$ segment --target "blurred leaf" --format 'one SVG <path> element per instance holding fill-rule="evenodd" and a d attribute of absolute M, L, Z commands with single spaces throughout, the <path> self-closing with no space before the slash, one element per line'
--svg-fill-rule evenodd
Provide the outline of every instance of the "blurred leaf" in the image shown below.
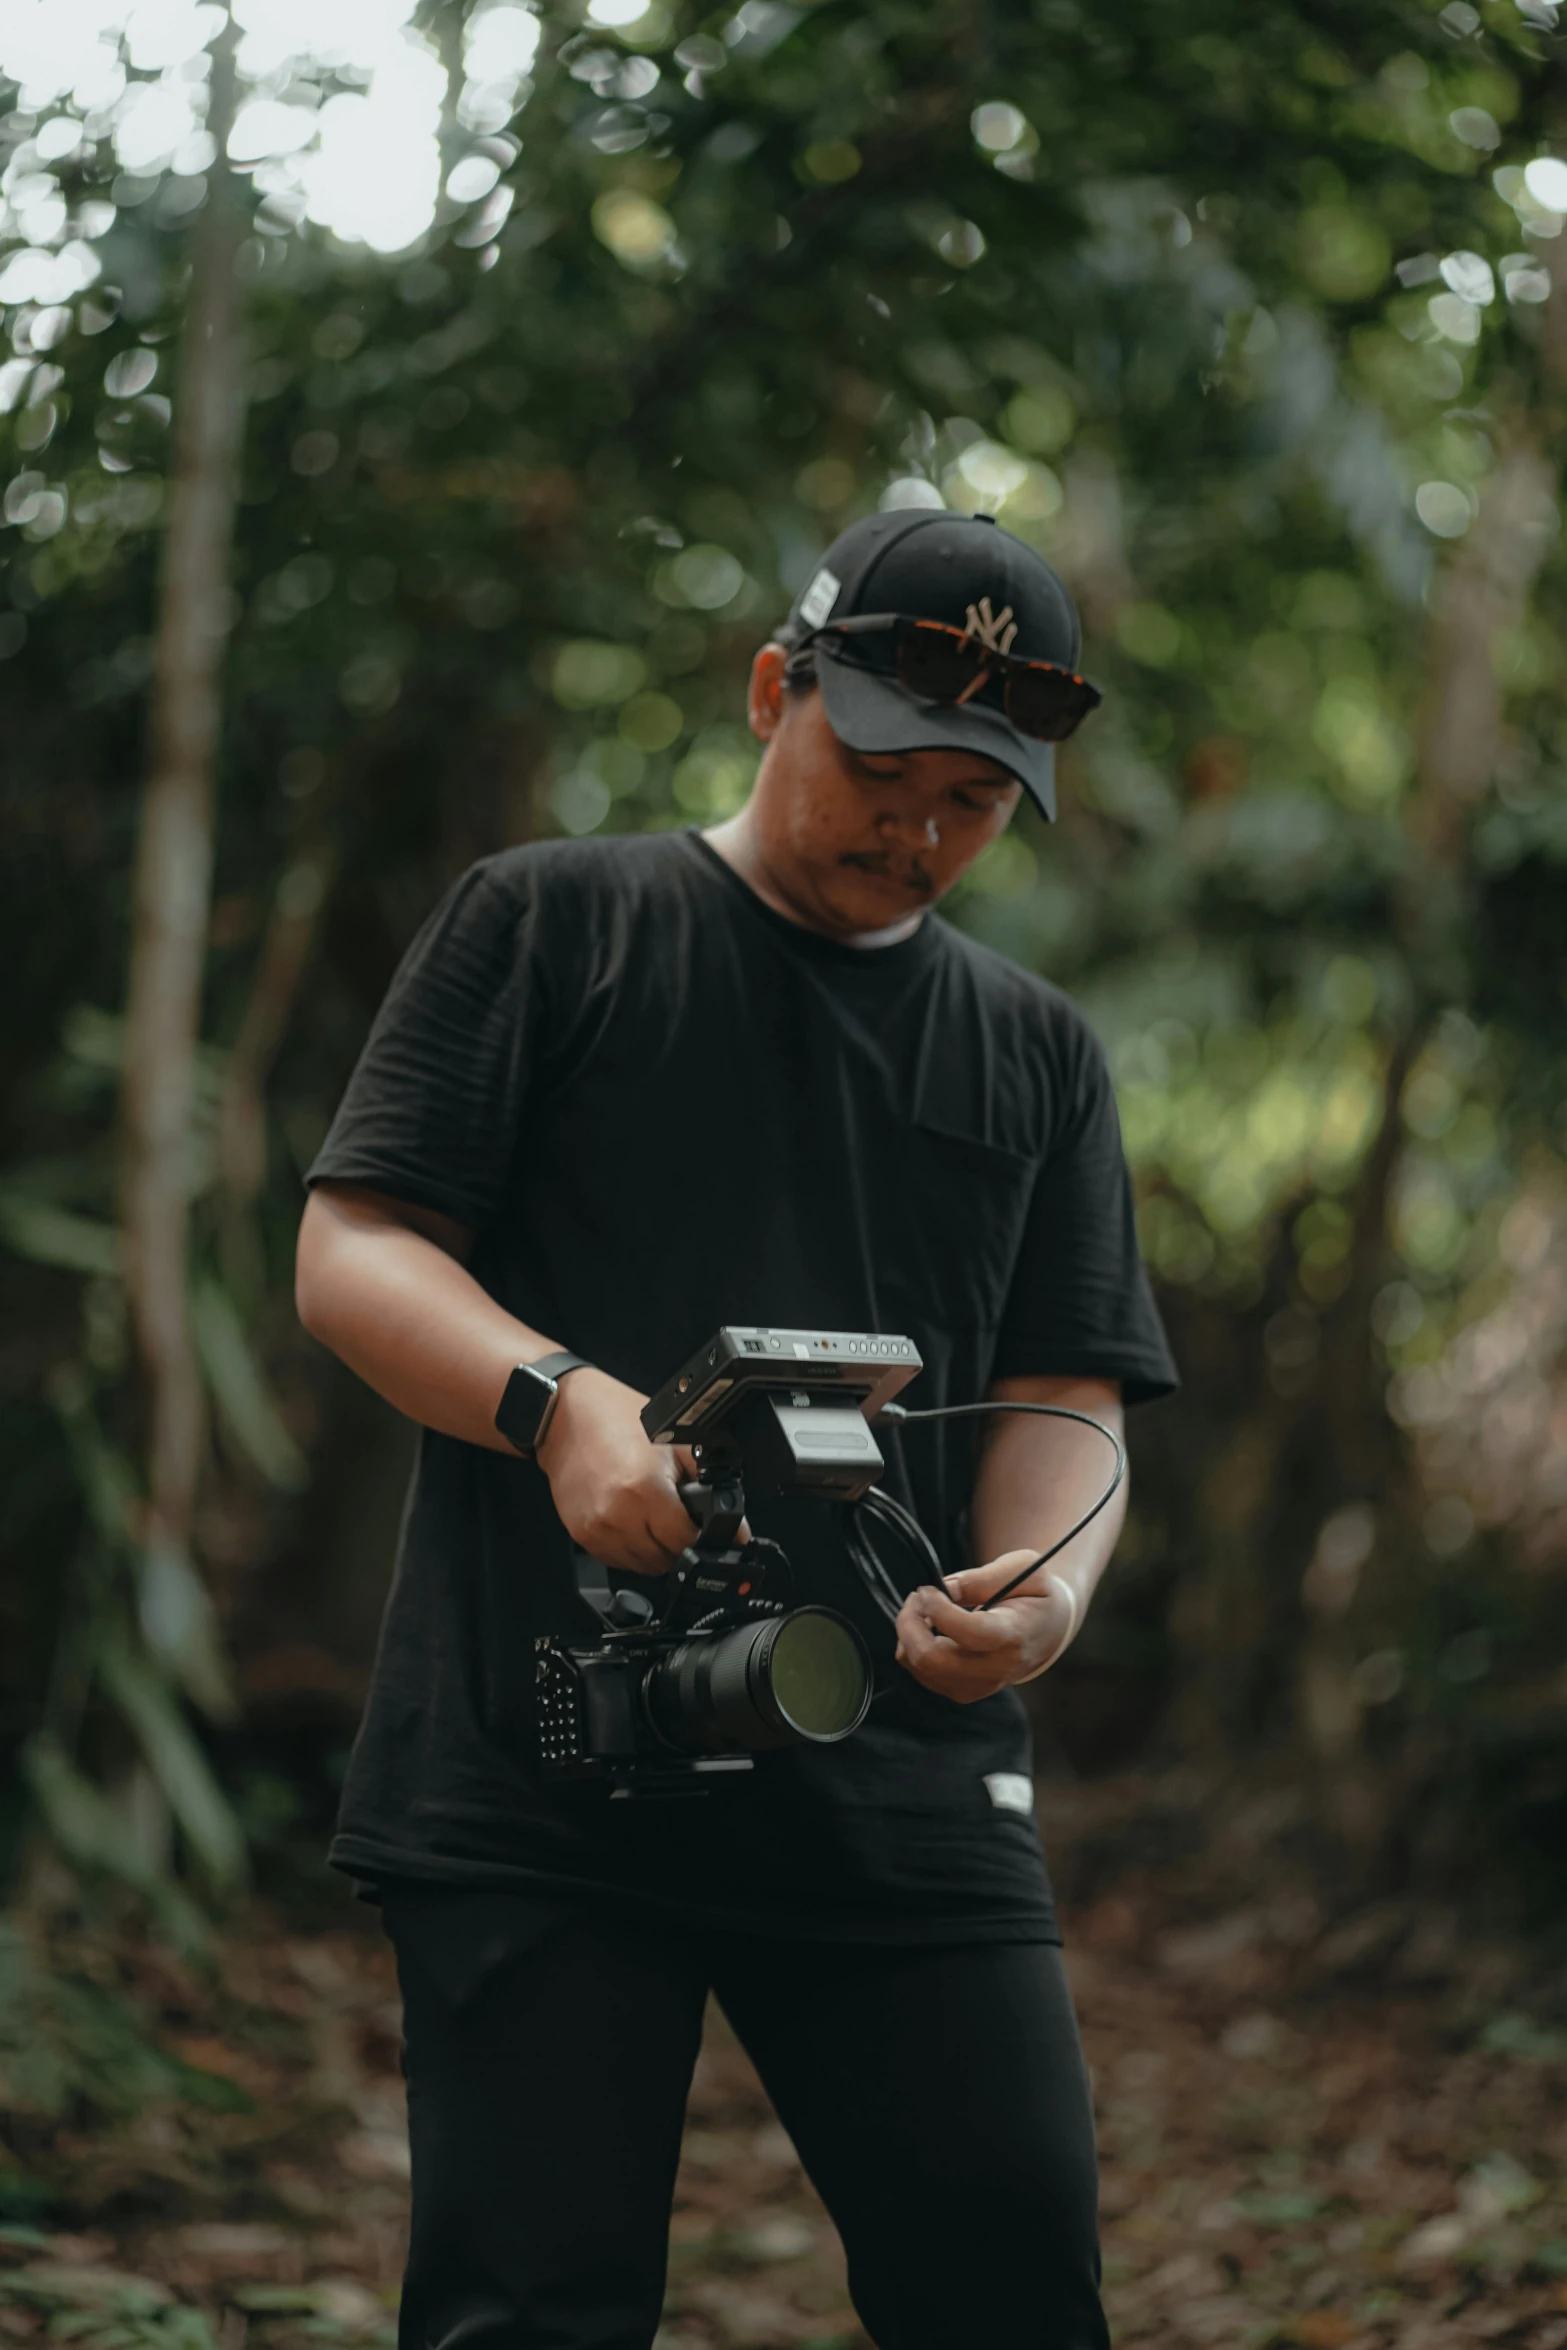
<path fill-rule="evenodd" d="M 1303 2224 L 1317 2218 L 1323 2207 L 1322 2197 L 1311 2194 L 1261 2191 L 1243 2194 L 1236 2198 L 1236 2208 L 1247 2218 L 1264 2227 L 1289 2227 Z"/>
<path fill-rule="evenodd" d="M 156 2281 L 105 2268 L 41 2262 L 10 2274 L 4 2281 L 4 2293 L 21 2303 L 39 2304 L 52 2311 L 50 2338 L 86 2345 L 86 2350 L 217 2350 L 216 2338 L 203 2310 L 175 2303 L 168 2289 Z"/>
<path fill-rule="evenodd" d="M 1509 2012 L 1493 2018 L 1480 2033 L 1479 2045 L 1488 2051 L 1509 2056 L 1528 2064 L 1553 2063 L 1567 2056 L 1567 2033 L 1540 2025 L 1523 2013 Z"/>
<path fill-rule="evenodd" d="M 168 1666 L 191 1697 L 214 1722 L 232 1720 L 237 1708 L 213 1603 L 200 1575 L 187 1555 L 166 1544 L 148 1547 L 140 1553 L 137 1570 L 138 1621 L 151 1652 Z"/>
<path fill-rule="evenodd" d="M 99 1791 L 78 1772 L 55 1741 L 41 1733 L 24 1748 L 23 1767 L 54 1834 L 74 1860 L 123 1875 L 127 1866 L 123 1825 Z M 132 1864 L 130 1881 L 144 1888 L 146 1881 L 143 1872 Z"/>
<path fill-rule="evenodd" d="M 298 1491 L 308 1482 L 308 1464 L 283 1425 L 231 1297 L 214 1279 L 198 1283 L 191 1302 L 197 1349 L 226 1427 L 247 1456 L 269 1481 L 285 1491 Z"/>
<path fill-rule="evenodd" d="M 96 1787 L 74 1765 L 56 1739 L 44 1732 L 35 1734 L 21 1750 L 20 1768 L 47 1826 L 69 1860 L 85 1869 L 101 1871 L 127 1884 L 146 1900 L 175 1945 L 193 1956 L 206 1952 L 207 1928 L 199 1908 L 181 1888 L 147 1871 L 131 1852 L 122 1819 Z"/>
<path fill-rule="evenodd" d="M 96 1660 L 98 1675 L 134 1731 L 148 1763 L 177 1820 L 217 1889 L 237 1887 L 247 1875 L 244 1838 L 236 1817 L 219 1788 L 211 1767 L 168 1689 L 123 1639 L 111 1634 L 101 1641 Z"/>
<path fill-rule="evenodd" d="M 119 1270 L 118 1237 L 115 1228 L 10 1192 L 0 1196 L 0 1235 L 17 1254 L 39 1263 L 86 1274 L 115 1275 Z"/>
<path fill-rule="evenodd" d="M 133 2114 L 150 2102 L 177 2098 L 215 2110 L 248 2111 L 251 2102 L 237 2083 L 204 2071 L 156 2046 L 135 2008 L 112 1992 L 49 1963 L 18 1929 L 0 1928 L 0 2065 L 8 2106 L 14 2113 L 48 2117 L 66 2114 L 74 2103 L 111 2115 Z M 51 2187 L 0 2171 L 0 2202 L 36 2208 L 57 2198 Z M 14 2224 L 0 2229 L 0 2245 L 46 2251 L 50 2240 L 35 2229 Z M 63 2299 L 86 2300 L 101 2288 L 96 2283 L 76 2288 L 71 2275 L 51 2273 L 51 2288 Z M 106 2291 L 114 2272 L 90 2271 Z"/>
<path fill-rule="evenodd" d="M 134 1509 L 139 1497 L 134 1472 L 126 1455 L 104 1437 L 95 1412 L 92 1381 L 79 1362 L 60 1366 L 49 1381 L 49 1398 L 62 1422 L 93 1527 L 111 1554 L 132 1539 Z"/>
<path fill-rule="evenodd" d="M 255 2110 L 255 2101 L 243 2086 L 225 2075 L 169 2057 L 170 2082 L 187 2102 L 216 2112 L 247 2113 Z"/>
<path fill-rule="evenodd" d="M 172 2299 L 170 2288 L 157 2280 L 96 2264 L 53 2261 L 36 2263 L 12 2272 L 6 2281 L 14 2291 L 49 2303 L 76 2308 L 110 2307 L 123 2314 L 149 2312 L 166 2306 Z"/>
<path fill-rule="evenodd" d="M 124 1017 L 90 1004 L 79 1003 L 71 1007 L 62 1024 L 61 1041 L 66 1053 L 85 1068 L 106 1076 L 118 1076 L 124 1063 Z M 220 1103 L 228 1055 L 216 1046 L 202 1045 L 197 1048 L 194 1071 L 198 1111 L 211 1114 Z"/>

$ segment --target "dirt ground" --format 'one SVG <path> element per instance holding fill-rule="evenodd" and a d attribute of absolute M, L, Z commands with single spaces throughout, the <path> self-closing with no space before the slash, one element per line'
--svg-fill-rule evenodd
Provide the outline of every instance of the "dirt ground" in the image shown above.
<path fill-rule="evenodd" d="M 1498 1945 L 1469 1943 L 1449 1916 L 1378 1903 L 1325 1927 L 1307 1894 L 1278 1894 L 1204 1910 L 1173 1899 L 1169 1878 L 1129 1869 L 1067 1911 L 1067 1946 L 1094 2080 L 1101 2138 L 1108 2303 L 1118 2344 L 1300 2346 L 1300 2350 L 1446 2350 L 1463 2342 L 1567 2350 L 1567 2033 L 1552 2025 L 1539 1969 Z M 166 2097 L 74 2128 L 12 2111 L 0 2149 L 0 2209 L 30 2213 L 0 2228 L 0 2335 L 74 2340 L 98 2350 L 292 2350 L 332 2342 L 372 2349 L 393 2337 L 407 2183 L 394 1981 L 370 1920 L 301 1933 L 258 1909 L 209 1984 L 145 1944 L 116 1961 L 164 2049 L 225 2104 Z M 691 2101 L 660 2350 L 862 2350 L 833 2233 L 742 2053 L 714 2015 Z"/>

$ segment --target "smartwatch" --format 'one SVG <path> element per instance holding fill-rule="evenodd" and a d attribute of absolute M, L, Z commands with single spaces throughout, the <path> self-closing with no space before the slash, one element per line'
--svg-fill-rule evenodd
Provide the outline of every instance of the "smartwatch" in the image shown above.
<path fill-rule="evenodd" d="M 586 1366 L 584 1359 L 564 1350 L 518 1366 L 511 1372 L 495 1415 L 495 1427 L 521 1456 L 533 1458 L 549 1427 L 557 1405 L 560 1381 L 573 1370 Z"/>

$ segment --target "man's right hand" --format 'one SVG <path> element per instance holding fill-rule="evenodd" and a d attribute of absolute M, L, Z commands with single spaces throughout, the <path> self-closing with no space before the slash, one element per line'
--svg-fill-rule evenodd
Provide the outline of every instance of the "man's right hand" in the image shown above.
<path fill-rule="evenodd" d="M 610 1568 L 650 1575 L 665 1574 L 680 1551 L 696 1540 L 698 1530 L 679 1499 L 678 1486 L 695 1475 L 695 1464 L 687 1448 L 651 1444 L 642 1428 L 640 1412 L 646 1398 L 596 1368 L 583 1367 L 562 1378 L 556 1407 L 536 1458 L 548 1479 L 557 1513 L 576 1546 Z"/>

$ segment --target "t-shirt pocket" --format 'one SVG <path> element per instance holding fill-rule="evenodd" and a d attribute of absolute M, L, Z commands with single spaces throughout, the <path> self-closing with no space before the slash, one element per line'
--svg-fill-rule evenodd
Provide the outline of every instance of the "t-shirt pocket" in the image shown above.
<path fill-rule="evenodd" d="M 1036 1160 L 938 1109 L 917 1114 L 907 1135 L 897 1177 L 898 1245 L 889 1266 L 893 1284 L 922 1320 L 953 1330 L 994 1331 L 1002 1322 L 1038 1169 Z"/>

